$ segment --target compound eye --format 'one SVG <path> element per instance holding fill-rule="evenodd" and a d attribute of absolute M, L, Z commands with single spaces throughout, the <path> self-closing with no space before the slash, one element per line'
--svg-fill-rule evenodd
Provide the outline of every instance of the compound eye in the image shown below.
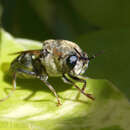
<path fill-rule="evenodd" d="M 73 69 L 76 64 L 76 63 L 78 59 L 79 58 L 75 55 L 72 55 L 68 57 L 66 62 L 70 69 Z"/>

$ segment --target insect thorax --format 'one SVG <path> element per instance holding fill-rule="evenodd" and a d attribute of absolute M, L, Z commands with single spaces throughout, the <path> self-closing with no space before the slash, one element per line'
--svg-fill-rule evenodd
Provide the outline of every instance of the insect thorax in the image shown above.
<path fill-rule="evenodd" d="M 66 60 L 69 55 L 72 55 L 76 53 L 74 49 L 75 48 L 81 53 L 82 53 L 81 49 L 74 43 L 69 41 L 61 40 L 48 40 L 44 42 L 44 50 L 47 50 L 48 54 L 44 57 L 40 59 L 48 74 L 48 75 L 53 76 L 60 76 L 64 73 L 68 73 L 70 70 L 66 64 Z M 82 69 L 80 64 L 79 63 L 79 68 L 76 68 L 76 71 L 81 71 L 81 69 Z M 76 72 L 79 73 L 81 72 Z"/>

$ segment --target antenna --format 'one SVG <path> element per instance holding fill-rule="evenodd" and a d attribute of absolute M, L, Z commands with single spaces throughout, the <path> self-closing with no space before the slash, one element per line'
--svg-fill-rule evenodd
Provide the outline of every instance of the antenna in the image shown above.
<path fill-rule="evenodd" d="M 104 51 L 102 51 L 92 56 L 87 58 L 89 60 L 95 59 L 95 57 L 100 55 L 104 53 Z"/>

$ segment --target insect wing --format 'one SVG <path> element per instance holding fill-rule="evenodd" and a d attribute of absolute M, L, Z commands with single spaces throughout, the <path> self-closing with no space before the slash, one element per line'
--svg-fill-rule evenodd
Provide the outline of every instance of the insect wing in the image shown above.
<path fill-rule="evenodd" d="M 13 53 L 10 53 L 10 55 L 15 55 L 24 53 L 28 53 L 36 55 L 40 55 L 40 53 L 41 49 L 39 50 L 29 50 L 21 51 Z"/>

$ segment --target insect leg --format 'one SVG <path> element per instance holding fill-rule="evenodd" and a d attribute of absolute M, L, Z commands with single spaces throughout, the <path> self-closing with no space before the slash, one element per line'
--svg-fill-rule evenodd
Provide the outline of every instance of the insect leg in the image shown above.
<path fill-rule="evenodd" d="M 58 104 L 58 106 L 62 104 L 61 103 L 57 94 L 55 90 L 52 86 L 48 81 L 41 78 L 41 80 L 53 93 L 56 97 Z"/>
<path fill-rule="evenodd" d="M 58 106 L 61 105 L 59 98 L 55 90 L 47 80 L 47 76 L 48 77 L 45 69 L 43 65 L 42 65 L 40 60 L 38 59 L 34 60 L 33 60 L 32 64 L 33 62 L 34 71 L 35 71 L 37 75 L 37 79 L 38 78 L 51 90 L 56 97 L 58 104 Z"/>
<path fill-rule="evenodd" d="M 75 77 L 71 75 L 69 75 L 71 78 L 75 80 L 83 83 L 82 91 L 84 91 L 86 87 L 87 83 L 86 80 L 79 77 Z"/>
<path fill-rule="evenodd" d="M 85 93 L 84 90 L 80 89 L 73 81 L 69 79 L 64 75 L 63 76 L 65 80 L 66 80 L 73 85 L 74 85 L 75 89 L 76 88 L 83 94 L 89 98 L 93 100 L 94 100 L 94 99 L 91 94 Z M 72 77 L 71 77 L 72 79 L 74 78 Z"/>
<path fill-rule="evenodd" d="M 16 88 L 16 72 L 14 72 L 13 75 L 13 86 L 12 90 L 5 98 L 1 99 L 0 100 L 1 102 L 6 100 L 7 99 L 12 95 Z"/>
<path fill-rule="evenodd" d="M 36 77 L 36 73 L 32 71 L 28 71 L 23 69 L 17 69 L 17 72 L 22 73 L 33 76 L 34 77 Z"/>
<path fill-rule="evenodd" d="M 25 73 L 25 74 L 33 76 L 38 78 L 35 72 L 29 71 L 22 69 L 17 69 L 16 72 L 13 72 L 13 81 L 12 79 L 13 83 L 13 86 L 12 90 L 5 98 L 1 99 L 0 100 L 0 101 L 4 101 L 10 97 L 16 89 L 16 73 Z"/>
<path fill-rule="evenodd" d="M 79 77 L 75 77 L 71 75 L 68 75 L 75 80 L 83 83 L 82 91 L 85 91 L 85 89 L 87 85 L 87 83 L 85 79 L 84 78 L 84 77 L 79 76 L 81 77 L 77 76 Z M 76 97 L 76 99 L 79 99 L 80 94 L 80 90 Z"/>

